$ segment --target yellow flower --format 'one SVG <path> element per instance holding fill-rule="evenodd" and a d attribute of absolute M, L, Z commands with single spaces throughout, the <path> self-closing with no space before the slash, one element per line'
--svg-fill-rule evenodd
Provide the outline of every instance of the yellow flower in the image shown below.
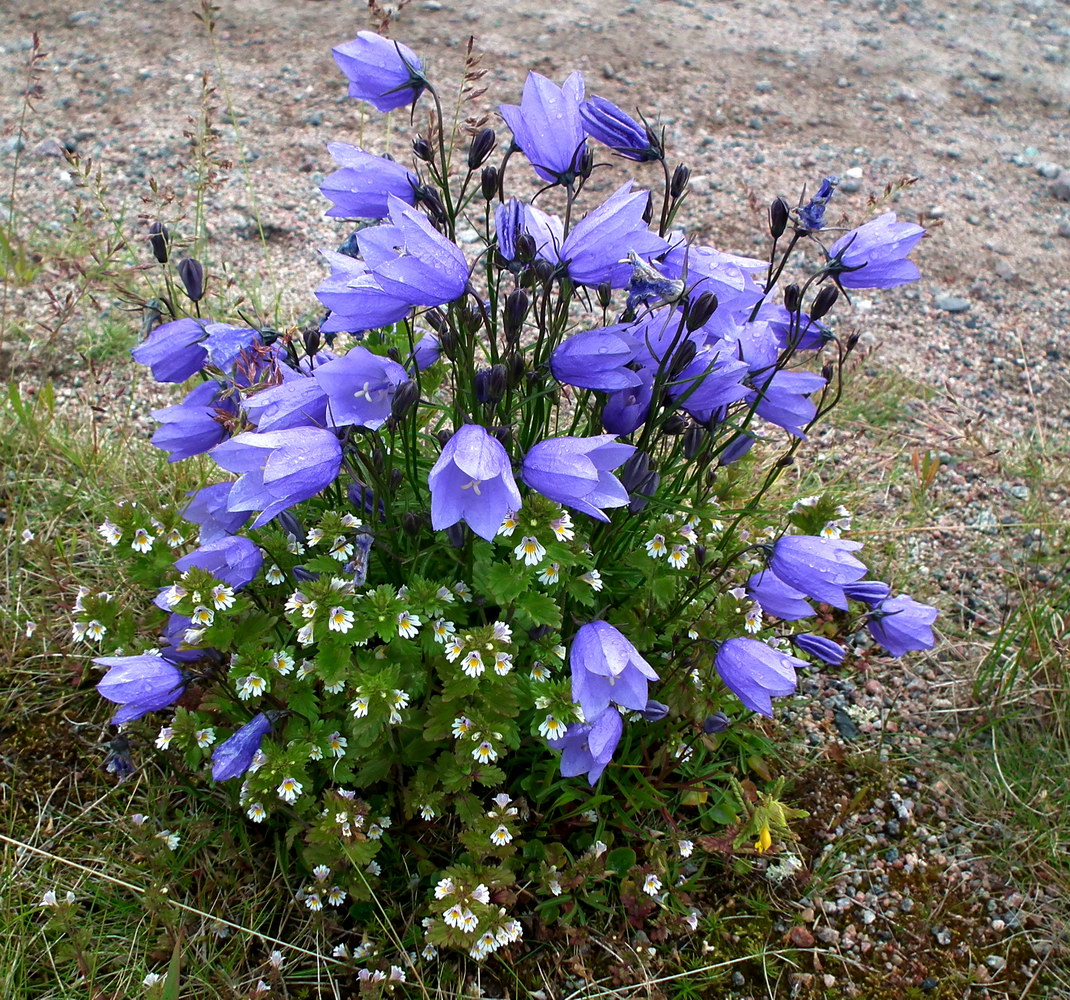
<path fill-rule="evenodd" d="M 759 833 L 758 839 L 754 845 L 756 852 L 763 853 L 771 847 L 772 843 L 772 837 L 768 825 L 763 825 Z"/>

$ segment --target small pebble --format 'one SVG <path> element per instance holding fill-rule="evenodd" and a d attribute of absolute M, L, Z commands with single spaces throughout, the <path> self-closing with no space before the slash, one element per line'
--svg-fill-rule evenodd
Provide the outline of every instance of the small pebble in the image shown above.
<path fill-rule="evenodd" d="M 952 313 L 961 313 L 970 310 L 970 302 L 963 298 L 950 295 L 938 295 L 934 300 L 935 307 L 940 310 Z"/>

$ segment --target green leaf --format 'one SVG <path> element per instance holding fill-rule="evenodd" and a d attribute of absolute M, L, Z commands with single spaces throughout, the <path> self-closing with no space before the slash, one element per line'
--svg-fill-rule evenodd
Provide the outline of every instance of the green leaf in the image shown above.
<path fill-rule="evenodd" d="M 630 848 L 618 848 L 609 852 L 606 857 L 605 866 L 607 873 L 611 871 L 621 875 L 628 873 L 636 865 L 637 859 L 636 852 Z"/>
<path fill-rule="evenodd" d="M 560 628 L 562 620 L 560 608 L 554 598 L 547 594 L 530 591 L 516 601 L 517 617 L 525 627 L 548 625 L 556 629 Z"/>
<path fill-rule="evenodd" d="M 485 595 L 489 603 L 505 607 L 511 604 L 531 584 L 526 574 L 520 571 L 520 567 L 509 563 L 495 562 L 475 566 L 474 585 L 476 592 Z"/>

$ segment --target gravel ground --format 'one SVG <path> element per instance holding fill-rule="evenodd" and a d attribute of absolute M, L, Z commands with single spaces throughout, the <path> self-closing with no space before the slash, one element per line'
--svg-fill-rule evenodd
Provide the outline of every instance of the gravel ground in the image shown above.
<path fill-rule="evenodd" d="M 819 455 L 872 487 L 866 525 L 881 531 L 918 522 L 909 491 L 893 473 L 913 453 L 937 452 L 942 466 L 926 496 L 928 528 L 900 543 L 915 595 L 943 605 L 956 633 L 993 626 L 1006 609 L 1005 572 L 1020 567 L 1045 535 L 1032 523 L 1070 520 L 1066 492 L 1025 479 L 1024 443 L 1064 456 L 1070 413 L 1066 332 L 1070 325 L 1070 10 L 1059 0 L 708 2 L 700 0 L 459 3 L 416 0 L 393 32 L 422 55 L 432 76 L 456 78 L 469 34 L 485 54 L 486 114 L 500 101 L 515 102 L 529 67 L 558 80 L 574 68 L 584 71 L 589 91 L 662 118 L 674 156 L 694 169 L 687 217 L 719 249 L 754 254 L 767 201 L 834 174 L 843 178 L 835 203 L 855 225 L 891 181 L 918 179 L 891 198 L 895 211 L 932 229 L 915 255 L 924 273 L 920 283 L 880 295 L 860 293 L 838 329 L 860 331 L 866 355 L 855 388 L 897 372 L 905 396 L 895 439 L 861 447 L 851 422 L 815 436 Z M 191 210 L 191 141 L 202 109 L 202 73 L 209 71 L 218 133 L 214 156 L 248 164 L 222 174 L 207 203 L 210 280 L 223 284 L 223 269 L 260 280 L 267 304 L 277 294 L 282 316 L 310 319 L 317 310 L 310 291 L 324 274 L 315 249 L 340 243 L 342 227 L 326 219 L 316 185 L 332 167 L 323 144 L 340 139 L 404 156 L 408 123 L 386 136 L 349 101 L 328 49 L 368 25 L 358 5 L 332 0 L 223 0 L 214 43 L 225 86 L 191 4 L 174 0 L 110 0 L 83 8 L 53 0 L 8 0 L 0 14 L 0 111 L 11 122 L 18 110 L 32 31 L 48 51 L 16 190 L 20 212 L 60 239 L 72 204 L 93 202 L 62 154 L 66 148 L 102 167 L 111 205 L 125 204 L 124 235 L 144 231 L 138 215 L 161 212 L 148 181 L 174 192 L 169 217 Z M 816 952 L 797 987 L 858 995 L 856 962 L 887 970 L 889 986 L 934 990 L 949 966 L 971 971 L 973 996 L 1026 996 L 1051 952 L 1057 887 L 1016 887 L 996 878 L 975 855 L 980 824 L 964 817 L 953 791 L 929 773 L 874 779 L 857 812 L 849 808 L 859 776 L 849 755 L 815 811 L 807 868 L 824 872 L 820 893 L 797 876 L 784 889 L 801 920 L 782 929 L 793 944 Z M 816 677 L 803 685 L 812 707 L 788 719 L 812 752 L 941 755 L 967 703 L 969 636 L 928 659 L 892 664 L 863 654 L 855 678 Z M 54 315 L 48 299 L 77 284 L 70 269 L 58 268 L 15 296 L 15 312 L 31 324 Z M 52 361 L 62 399 L 78 405 L 104 398 L 91 372 Z M 18 350 L 0 360 L 31 384 L 46 371 Z M 107 372 L 109 396 L 134 375 L 118 363 Z M 99 302 L 105 321 L 132 322 L 121 303 Z M 11 168 L 18 138 L 0 138 L 0 170 Z M 845 961 L 820 969 L 820 952 L 838 952 Z M 262 245 L 253 219 L 258 208 L 267 239 Z"/>

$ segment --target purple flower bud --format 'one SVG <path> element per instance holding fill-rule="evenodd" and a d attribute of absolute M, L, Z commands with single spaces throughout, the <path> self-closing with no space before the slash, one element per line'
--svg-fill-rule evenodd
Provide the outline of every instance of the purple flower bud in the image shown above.
<path fill-rule="evenodd" d="M 844 586 L 844 593 L 849 599 L 859 601 L 874 607 L 890 595 L 891 589 L 887 584 L 879 581 L 861 580 Z"/>
<path fill-rule="evenodd" d="M 622 157 L 639 162 L 656 161 L 663 157 L 663 151 L 656 135 L 645 126 L 638 123 L 613 103 L 599 96 L 595 96 L 580 103 L 579 111 L 588 134 L 611 149 Z"/>
<path fill-rule="evenodd" d="M 671 178 L 670 187 L 670 197 L 675 201 L 680 199 L 686 190 L 688 186 L 691 174 L 690 168 L 685 165 L 681 164 L 675 168 Z"/>
<path fill-rule="evenodd" d="M 811 307 L 810 318 L 815 321 L 819 320 L 823 317 L 830 311 L 837 300 L 839 295 L 839 290 L 833 285 L 825 285 L 819 291 L 815 297 Z"/>
<path fill-rule="evenodd" d="M 415 368 L 417 372 L 422 372 L 438 361 L 442 352 L 440 342 L 436 334 L 430 332 L 425 334 L 415 345 L 411 356 L 407 363 L 407 368 Z"/>
<path fill-rule="evenodd" d="M 177 268 L 180 279 L 189 298 L 195 303 L 200 301 L 204 294 L 204 270 L 200 262 L 192 258 L 186 258 L 179 262 Z"/>
<path fill-rule="evenodd" d="M 469 169 L 473 171 L 478 170 L 490 155 L 496 145 L 496 134 L 492 128 L 483 128 L 476 134 L 469 147 L 467 160 Z"/>
<path fill-rule="evenodd" d="M 524 458 L 521 475 L 525 483 L 543 496 L 602 521 L 609 521 L 602 508 L 624 506 L 629 502 L 628 493 L 612 472 L 636 451 L 633 446 L 616 442 L 614 434 L 586 438 L 565 436 L 549 439 L 534 445 Z"/>
<path fill-rule="evenodd" d="M 415 103 L 427 85 L 419 58 L 407 46 L 369 31 L 360 31 L 354 40 L 335 47 L 333 53 L 336 62 L 349 81 L 348 96 L 369 102 L 380 112 L 387 112 Z"/>
<path fill-rule="evenodd" d="M 639 712 L 646 722 L 656 722 L 665 718 L 669 711 L 669 706 L 652 699 L 647 702 L 646 707 Z"/>
<path fill-rule="evenodd" d="M 133 721 L 148 713 L 171 705 L 181 697 L 185 682 L 183 670 L 159 656 L 145 654 L 136 656 L 95 658 L 93 663 L 111 668 L 97 686 L 97 691 L 106 699 L 122 706 L 111 720 L 112 724 L 119 725 Z"/>
<path fill-rule="evenodd" d="M 846 655 L 844 648 L 826 637 L 809 634 L 800 634 L 792 637 L 792 640 L 799 649 L 816 657 L 825 663 L 835 665 L 842 663 Z"/>
<path fill-rule="evenodd" d="M 722 732 L 728 729 L 730 722 L 729 717 L 723 712 L 718 711 L 706 718 L 703 722 L 702 728 L 704 733 L 710 735 Z"/>
<path fill-rule="evenodd" d="M 936 608 L 917 602 L 904 594 L 882 601 L 871 613 L 867 626 L 872 637 L 893 656 L 898 657 L 909 651 L 931 649 L 935 643 L 932 625 L 939 613 Z"/>
<path fill-rule="evenodd" d="M 271 729 L 272 721 L 267 713 L 259 713 L 224 742 L 215 747 L 212 754 L 212 779 L 218 782 L 241 776 L 247 771 L 266 734 Z"/>
<path fill-rule="evenodd" d="M 778 239 L 785 232 L 790 213 L 790 206 L 784 197 L 778 196 L 769 206 L 769 231 L 773 239 Z"/>
<path fill-rule="evenodd" d="M 155 258 L 161 264 L 167 262 L 170 239 L 170 235 L 166 227 L 161 223 L 157 221 L 150 224 L 148 239 Z"/>
<path fill-rule="evenodd" d="M 715 668 L 725 684 L 748 709 L 768 717 L 772 716 L 772 698 L 786 696 L 794 692 L 796 687 L 796 669 L 807 665 L 804 661 L 775 649 L 763 642 L 746 638 L 735 638 L 723 642 L 715 657 Z"/>
<path fill-rule="evenodd" d="M 726 466 L 730 465 L 742 458 L 750 451 L 757 439 L 755 435 L 745 432 L 741 432 L 731 439 L 721 452 L 719 458 L 719 466 Z"/>

